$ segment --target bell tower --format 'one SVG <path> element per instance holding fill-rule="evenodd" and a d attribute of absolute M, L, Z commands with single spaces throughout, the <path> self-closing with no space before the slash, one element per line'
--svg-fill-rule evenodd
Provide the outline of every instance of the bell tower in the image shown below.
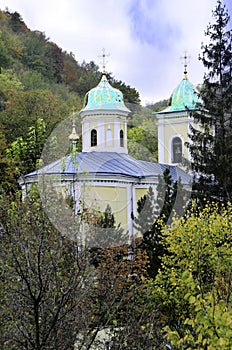
<path fill-rule="evenodd" d="M 184 69 L 184 74 L 183 78 L 173 92 L 170 99 L 170 105 L 162 111 L 154 113 L 156 115 L 158 122 L 158 162 L 173 165 L 181 165 L 183 159 L 190 161 L 190 154 L 188 149 L 184 143 L 189 142 L 190 126 L 193 122 L 193 119 L 190 112 L 197 109 L 198 96 L 198 92 L 188 79 L 187 74 L 187 57 L 185 53 L 184 60 L 185 58 Z"/>
<path fill-rule="evenodd" d="M 127 117 L 130 112 L 130 110 L 125 106 L 122 93 L 117 89 L 113 88 L 107 80 L 105 69 L 105 51 L 103 51 L 103 71 L 101 80 L 97 86 L 89 91 L 86 95 L 84 108 L 79 112 L 82 119 L 82 142 L 83 146 L 82 151 L 87 152 L 95 151 L 96 152 L 107 152 L 128 153 L 127 144 Z"/>

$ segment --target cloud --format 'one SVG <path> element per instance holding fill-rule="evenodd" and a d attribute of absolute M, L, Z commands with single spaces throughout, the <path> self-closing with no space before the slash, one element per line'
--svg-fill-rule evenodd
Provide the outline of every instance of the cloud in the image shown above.
<path fill-rule="evenodd" d="M 108 59 L 107 70 L 113 73 L 116 79 L 121 80 L 138 90 L 143 102 L 153 102 L 169 97 L 182 78 L 183 72 L 183 63 L 180 58 L 186 50 L 191 57 L 188 67 L 189 78 L 194 85 L 199 84 L 202 80 L 204 68 L 198 58 L 201 51 L 201 41 L 205 42 L 204 32 L 208 24 L 212 19 L 212 11 L 218 0 L 167 0 L 163 1 L 157 0 L 103 0 L 99 1 L 93 0 L 39 0 L 0 0 L 0 8 L 4 9 L 7 5 L 10 10 L 19 12 L 30 29 L 43 31 L 48 38 L 64 50 L 75 54 L 76 59 L 80 63 L 84 60 L 88 62 L 92 60 L 100 66 L 100 56 L 103 46 L 110 55 Z M 227 0 L 227 5 L 231 4 L 231 0 Z"/>
<path fill-rule="evenodd" d="M 164 15 L 164 10 L 165 10 L 163 6 L 164 2 L 159 2 L 155 7 L 155 3 L 150 0 L 135 0 L 129 10 L 129 15 L 131 23 L 131 31 L 133 36 L 136 40 L 140 40 L 142 44 L 146 43 L 159 49 L 163 51 L 168 49 L 173 40 L 177 40 L 181 33 L 176 23 L 168 22 Z"/>

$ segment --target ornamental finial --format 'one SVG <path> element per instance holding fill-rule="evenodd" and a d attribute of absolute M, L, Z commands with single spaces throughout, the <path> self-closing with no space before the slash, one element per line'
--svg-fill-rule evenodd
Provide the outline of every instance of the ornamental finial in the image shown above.
<path fill-rule="evenodd" d="M 69 140 L 74 143 L 76 143 L 78 141 L 79 137 L 76 131 L 76 128 L 74 116 L 75 116 L 74 107 L 73 108 L 73 119 L 72 128 L 72 132 L 69 136 Z"/>
<path fill-rule="evenodd" d="M 108 61 L 106 61 L 106 57 L 109 57 L 110 55 L 111 54 L 106 54 L 105 51 L 104 47 L 102 50 L 102 54 L 97 57 L 99 57 L 103 60 L 101 61 L 102 69 L 102 73 L 105 74 L 106 72 L 106 63 L 108 63 Z"/>
<path fill-rule="evenodd" d="M 187 66 L 190 61 L 190 55 L 187 55 L 187 51 L 185 51 L 184 54 L 185 55 L 180 57 L 180 58 L 184 64 L 184 78 L 187 78 Z"/>

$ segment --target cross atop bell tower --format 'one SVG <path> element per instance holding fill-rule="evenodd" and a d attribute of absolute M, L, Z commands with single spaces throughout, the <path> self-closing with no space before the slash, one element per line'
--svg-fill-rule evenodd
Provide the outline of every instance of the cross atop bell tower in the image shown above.
<path fill-rule="evenodd" d="M 106 54 L 105 51 L 104 47 L 102 50 L 102 54 L 98 56 L 98 57 L 102 59 L 101 61 L 102 69 L 102 73 L 105 74 L 106 72 L 106 63 L 108 63 L 108 61 L 106 61 L 106 57 L 109 57 L 110 55 L 111 54 Z"/>
<path fill-rule="evenodd" d="M 180 58 L 182 61 L 183 64 L 184 62 L 184 78 L 187 78 L 187 68 L 188 64 L 190 61 L 190 55 L 187 55 L 187 51 L 185 51 L 184 54 L 185 55 L 180 57 Z"/>

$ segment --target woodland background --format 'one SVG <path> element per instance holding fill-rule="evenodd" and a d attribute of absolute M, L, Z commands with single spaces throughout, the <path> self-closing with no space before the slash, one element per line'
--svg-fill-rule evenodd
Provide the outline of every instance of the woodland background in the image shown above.
<path fill-rule="evenodd" d="M 193 115 L 196 122 L 200 123 L 201 128 L 192 129 L 192 143 L 188 144 L 193 158 L 192 168 L 197 175 L 194 179 L 192 197 L 182 218 L 177 213 L 171 225 L 167 224 L 179 192 L 184 204 L 185 192 L 180 182 L 173 183 L 168 168 L 159 180 L 156 198 L 151 188 L 138 203 L 138 215 L 133 222 L 142 235 L 142 239 L 136 240 L 129 246 L 123 240 L 125 233 L 116 225 L 110 206 L 102 213 L 82 207 L 77 216 L 72 240 L 65 237 L 53 227 L 45 213 L 36 187 L 33 187 L 23 202 L 17 181 L 18 177 L 38 167 L 42 149 L 48 136 L 57 124 L 68 116 L 82 108 L 85 93 L 99 82 L 101 75 L 99 68 L 94 62 L 80 62 L 70 53 L 65 52 L 39 31 L 31 31 L 17 12 L 0 11 L 0 238 L 1 242 L 0 263 L 0 347 L 4 350 L 19 350 L 128 349 L 133 350 L 150 349 L 232 349 L 232 208 L 230 203 L 232 191 L 232 141 L 232 60 L 230 19 L 222 1 L 218 0 L 216 9 L 212 13 L 212 21 L 205 33 L 209 40 L 202 47 L 201 59 L 206 71 L 200 91 L 201 104 Z M 135 106 L 136 113 L 130 116 L 128 125 L 129 151 L 134 157 L 157 160 L 157 132 L 155 122 L 150 110 L 159 110 L 168 105 L 169 101 L 162 101 L 146 109 L 140 106 L 139 92 L 108 74 L 108 78 L 112 85 L 122 91 L 125 101 Z M 100 242 L 98 247 L 80 247 L 77 239 L 81 220 L 89 225 L 89 234 Z M 100 244 L 105 235 L 112 238 L 110 246 L 102 248 Z M 53 202 L 59 216 L 60 205 L 54 192 Z M 114 244 L 114 237 L 123 239 L 120 246 Z M 144 146 L 148 153 L 144 153 L 136 144 Z M 76 126 L 80 133 L 80 122 Z M 67 208 L 73 205 L 67 201 Z"/>

